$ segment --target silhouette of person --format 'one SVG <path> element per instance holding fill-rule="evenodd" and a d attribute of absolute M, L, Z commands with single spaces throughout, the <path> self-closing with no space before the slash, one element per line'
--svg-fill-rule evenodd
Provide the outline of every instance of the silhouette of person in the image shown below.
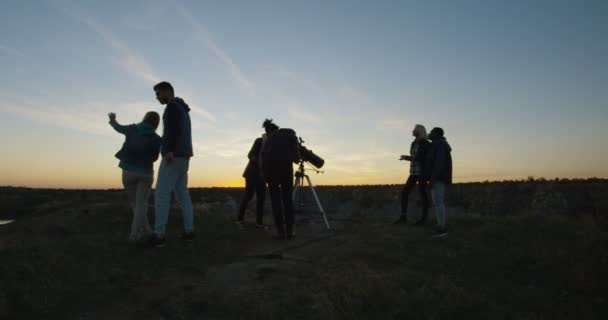
<path fill-rule="evenodd" d="M 193 207 L 188 188 L 188 180 L 189 162 L 193 154 L 191 130 L 190 108 L 183 99 L 175 96 L 173 86 L 167 82 L 160 82 L 153 87 L 159 104 L 166 105 L 163 115 L 163 132 L 161 150 L 162 158 L 159 169 L 155 193 L 155 222 L 154 231 L 155 235 L 151 240 L 151 245 L 159 247 L 164 246 L 166 228 L 173 192 L 182 210 L 184 232 L 181 240 L 188 241 L 193 241 L 194 235 Z"/>
<path fill-rule="evenodd" d="M 294 234 L 293 232 L 294 222 L 292 192 L 294 175 L 293 164 L 300 161 L 299 143 L 295 131 L 286 128 L 281 129 L 268 118 L 263 125 L 267 133 L 267 140 L 264 144 L 262 151 L 262 164 L 264 175 L 269 187 L 271 197 L 272 207 L 277 233 L 276 238 L 281 240 L 293 238 Z"/>
<path fill-rule="evenodd" d="M 243 174 L 246 182 L 245 194 L 241 202 L 237 218 L 237 225 L 242 228 L 244 226 L 243 222 L 246 209 L 247 206 L 255 194 L 256 198 L 256 228 L 261 229 L 267 229 L 263 222 L 265 196 L 266 190 L 266 183 L 263 175 L 261 166 L 262 162 L 261 160 L 262 148 L 267 138 L 265 133 L 262 137 L 256 139 L 248 154 L 249 161 Z"/>
<path fill-rule="evenodd" d="M 415 138 L 410 147 L 410 155 L 401 155 L 400 160 L 410 161 L 410 174 L 401 193 L 401 215 L 395 224 L 407 224 L 408 201 L 409 195 L 414 188 L 418 183 L 422 205 L 422 217 L 414 225 L 422 225 L 426 223 L 429 207 L 427 188 L 427 184 L 429 173 L 427 163 L 427 154 L 430 148 L 431 143 L 427 139 L 427 133 L 424 126 L 417 124 L 411 133 Z"/>
<path fill-rule="evenodd" d="M 447 230 L 446 219 L 445 198 L 446 186 L 452 184 L 452 166 L 451 147 L 444 136 L 444 129 L 437 127 L 431 130 L 429 137 L 432 142 L 429 160 L 430 174 L 429 188 L 430 188 L 437 218 L 437 225 L 433 233 L 433 237 L 442 237 L 448 234 Z"/>
<path fill-rule="evenodd" d="M 133 211 L 133 217 L 129 239 L 131 241 L 138 241 L 152 233 L 147 215 L 147 204 L 154 177 L 153 164 L 158 158 L 161 145 L 161 137 L 157 135 L 155 131 L 159 125 L 160 117 L 158 113 L 154 112 L 149 112 L 144 115 L 143 121 L 137 124 L 126 125 L 121 125 L 117 122 L 115 113 L 109 113 L 109 124 L 119 133 L 125 135 L 125 141 L 122 147 L 115 155 L 120 161 L 118 166 L 122 169 L 122 183 L 127 193 L 130 205 Z"/>

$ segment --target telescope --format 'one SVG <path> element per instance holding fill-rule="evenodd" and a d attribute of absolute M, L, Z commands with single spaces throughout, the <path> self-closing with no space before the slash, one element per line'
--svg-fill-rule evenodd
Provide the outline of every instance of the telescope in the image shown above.
<path fill-rule="evenodd" d="M 299 141 L 299 148 L 302 161 L 308 162 L 309 163 L 313 166 L 319 169 L 320 169 L 324 166 L 325 160 L 303 145 L 305 142 L 300 136 Z"/>

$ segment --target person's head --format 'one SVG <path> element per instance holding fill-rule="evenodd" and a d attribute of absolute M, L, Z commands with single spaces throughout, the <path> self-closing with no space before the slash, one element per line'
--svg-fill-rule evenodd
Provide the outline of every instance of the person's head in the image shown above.
<path fill-rule="evenodd" d="M 272 119 L 267 119 L 263 122 L 263 126 L 262 126 L 265 130 L 267 134 L 269 134 L 278 130 L 280 128 L 275 124 L 274 124 Z"/>
<path fill-rule="evenodd" d="M 159 125 L 160 121 L 160 115 L 156 112 L 152 111 L 146 113 L 142 121 L 152 126 L 153 128 L 157 129 Z"/>
<path fill-rule="evenodd" d="M 426 129 L 423 125 L 417 124 L 416 123 L 415 127 L 412 132 L 412 135 L 417 138 L 422 139 L 427 139 L 427 133 Z"/>
<path fill-rule="evenodd" d="M 444 131 L 443 129 L 439 127 L 436 127 L 432 129 L 428 137 L 428 138 L 432 140 L 439 139 L 444 137 Z"/>
<path fill-rule="evenodd" d="M 175 97 L 174 90 L 173 86 L 168 82 L 163 81 L 157 84 L 153 87 L 154 91 L 155 91 L 157 100 L 162 104 L 167 104 L 171 99 Z"/>

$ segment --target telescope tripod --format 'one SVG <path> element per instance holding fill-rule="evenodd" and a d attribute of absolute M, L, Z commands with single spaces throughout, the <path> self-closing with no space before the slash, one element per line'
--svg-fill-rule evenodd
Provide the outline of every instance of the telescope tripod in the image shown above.
<path fill-rule="evenodd" d="M 324 220 L 326 226 L 329 231 L 331 228 L 326 215 L 325 211 L 322 206 L 317 194 L 314 186 L 311 181 L 310 177 L 306 174 L 304 165 L 304 161 L 301 161 L 299 167 L 299 168 L 295 174 L 296 178 L 293 190 L 293 195 L 292 195 L 294 203 L 295 203 L 297 196 L 298 192 L 305 187 L 305 179 L 316 201 L 316 204 Z M 297 206 L 305 206 L 304 202 L 300 202 Z"/>

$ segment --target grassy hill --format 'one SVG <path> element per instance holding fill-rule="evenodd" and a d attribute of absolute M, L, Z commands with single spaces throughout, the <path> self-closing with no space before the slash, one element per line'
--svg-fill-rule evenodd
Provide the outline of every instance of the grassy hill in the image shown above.
<path fill-rule="evenodd" d="M 296 239 L 289 242 L 276 242 L 265 232 L 249 228 L 240 231 L 233 223 L 234 205 L 242 191 L 237 189 L 199 189 L 191 191 L 195 202 L 197 239 L 193 244 L 184 244 L 178 239 L 181 223 L 179 212 L 172 212 L 167 247 L 158 249 L 130 245 L 126 241 L 131 214 L 122 191 L 45 190 L 2 188 L 0 194 L 3 205 L 0 219 L 17 219 L 12 223 L 0 226 L 0 319 L 411 319 L 604 319 L 608 314 L 608 222 L 602 208 L 596 211 L 568 209 L 545 214 L 540 207 L 497 214 L 479 213 L 474 205 L 463 208 L 457 190 L 453 190 L 449 237 L 442 239 L 430 238 L 430 227 L 395 226 L 390 223 L 396 216 L 394 201 L 399 188 L 392 186 L 372 187 L 328 187 L 320 189 L 335 231 L 328 233 L 313 212 L 299 214 Z M 507 187 L 525 191 L 531 188 L 521 184 Z M 605 182 L 598 185 L 586 190 L 605 190 Z M 504 195 L 524 198 L 529 196 L 513 193 Z M 272 221 L 268 210 L 266 222 Z"/>

